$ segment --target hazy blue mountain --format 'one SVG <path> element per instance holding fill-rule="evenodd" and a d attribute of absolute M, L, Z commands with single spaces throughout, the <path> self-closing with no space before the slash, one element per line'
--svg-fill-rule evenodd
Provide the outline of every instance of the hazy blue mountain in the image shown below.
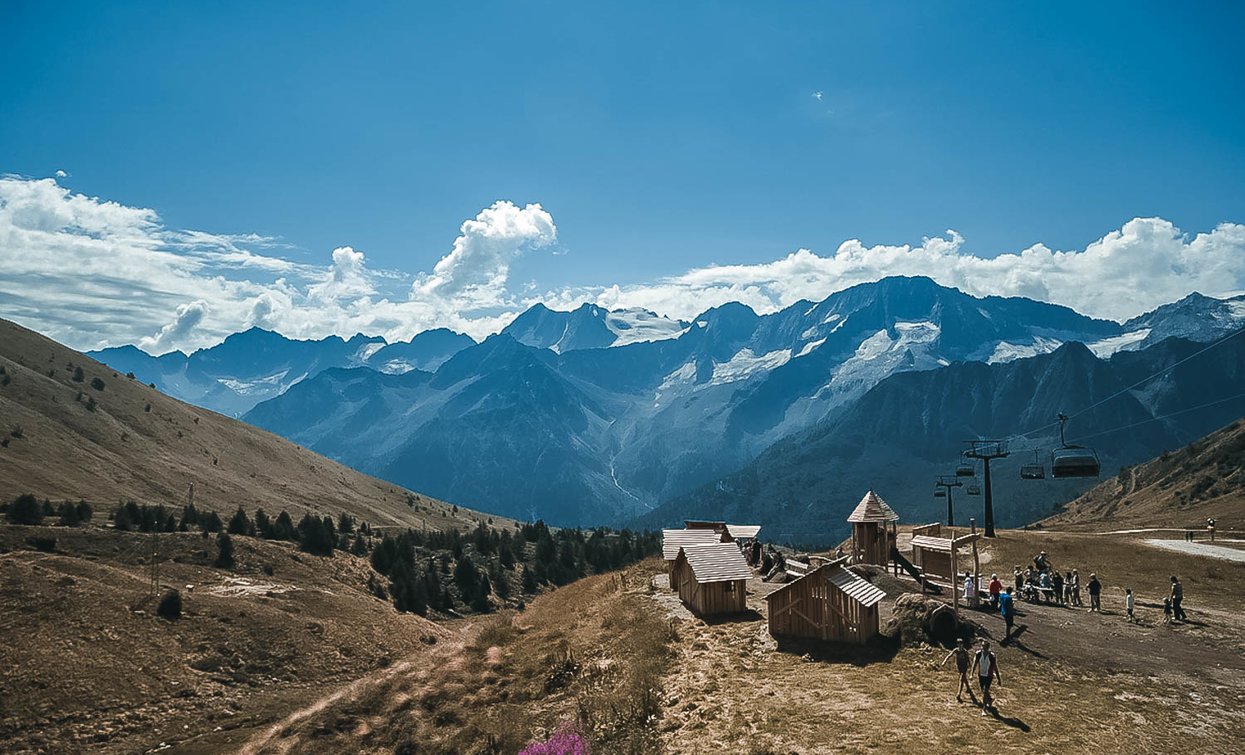
<path fill-rule="evenodd" d="M 575 350 L 603 348 L 676 337 L 688 327 L 686 323 L 669 319 L 639 308 L 611 310 L 587 303 L 570 312 L 551 310 L 543 304 L 537 303 L 514 319 L 502 332 L 520 343 L 561 353 Z"/>
<path fill-rule="evenodd" d="M 176 351 L 155 358 L 132 346 L 105 349 L 88 354 L 119 371 L 134 373 L 143 382 L 154 383 L 160 390 L 179 399 L 232 416 L 240 416 L 262 401 L 279 395 L 291 386 L 330 368 L 369 364 L 379 354 L 385 355 L 376 368 L 391 371 L 423 367 L 435 368 L 457 350 L 474 343 L 471 339 L 444 331 L 429 331 L 404 344 L 386 345 L 383 338 L 358 335 L 346 340 L 336 336 L 318 340 L 294 340 L 260 327 L 228 336 L 221 344 L 186 355 Z"/>
<path fill-rule="evenodd" d="M 412 370 L 434 371 L 454 355 L 465 348 L 475 345 L 475 341 L 468 336 L 443 328 L 420 332 L 409 341 L 389 344 L 379 349 L 366 360 L 367 365 L 382 372 L 400 373 Z"/>
<path fill-rule="evenodd" d="M 1095 341 L 1120 334 L 1119 324 L 1086 318 L 1066 308 L 1019 299 L 975 298 L 923 278 L 894 278 L 841 291 L 820 303 L 802 302 L 770 315 L 759 315 L 745 305 L 733 302 L 701 313 L 677 337 L 615 345 L 605 310 L 587 305 L 567 314 L 535 306 L 497 337 L 460 351 L 427 377 L 408 383 L 370 378 L 366 370 L 324 373 L 249 414 L 246 419 L 362 469 L 442 497 L 516 516 L 537 514 L 558 522 L 590 523 L 628 517 L 736 470 L 776 441 L 818 423 L 896 372 L 937 369 L 958 360 L 1004 361 L 1057 348 L 1064 341 Z"/>
<path fill-rule="evenodd" d="M 1245 338 L 1224 343 L 1211 358 L 1179 363 L 1205 345 L 1171 338 L 1142 351 L 1123 351 L 1104 361 L 1080 344 L 1068 344 L 1051 353 L 1005 363 L 956 363 L 941 369 L 892 375 L 835 416 L 773 445 L 742 469 L 670 501 L 639 521 L 653 527 L 693 515 L 765 523 L 770 537 L 829 542 L 846 534 L 845 518 L 865 489 L 879 490 L 908 523 L 945 519 L 946 500 L 931 498 L 934 475 L 951 473 L 967 438 L 1007 438 L 1013 456 L 993 464 L 996 524 L 1013 526 L 1036 520 L 1099 480 L 1020 481 L 1019 465 L 1048 457 L 1049 450 L 1058 444 L 1055 417 L 1061 410 L 1072 415 L 1067 441 L 1097 448 L 1106 477 L 1118 469 L 1181 446 L 1245 413 L 1245 399 L 1239 395 L 1245 382 Z M 973 515 L 981 525 L 981 499 L 967 496 L 962 487 L 957 494 L 958 523 Z M 1161 372 L 1140 386 L 1136 383 Z"/>

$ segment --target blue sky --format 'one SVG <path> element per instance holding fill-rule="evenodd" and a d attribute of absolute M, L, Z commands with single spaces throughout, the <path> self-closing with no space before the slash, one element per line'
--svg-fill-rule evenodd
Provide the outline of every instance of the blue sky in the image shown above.
<path fill-rule="evenodd" d="M 844 3 L 626 3 L 606 9 L 583 3 L 65 3 L 19 2 L 1 5 L 0 172 L 32 180 L 67 171 L 60 184 L 75 193 L 158 212 L 160 227 L 276 237 L 285 245 L 268 252 L 300 264 L 328 266 L 331 249 L 348 246 L 365 254 L 368 268 L 426 275 L 450 251 L 462 223 L 499 200 L 540 204 L 556 221 L 556 240 L 516 255 L 507 278 L 513 290 L 558 291 L 637 286 L 709 266 L 766 264 L 802 248 L 829 255 L 849 238 L 871 246 L 917 244 L 953 229 L 964 238 L 959 250 L 985 259 L 1041 244 L 1052 250 L 1081 250 L 1135 218 L 1161 217 L 1189 235 L 1245 220 L 1245 14 L 1239 5 Z"/>

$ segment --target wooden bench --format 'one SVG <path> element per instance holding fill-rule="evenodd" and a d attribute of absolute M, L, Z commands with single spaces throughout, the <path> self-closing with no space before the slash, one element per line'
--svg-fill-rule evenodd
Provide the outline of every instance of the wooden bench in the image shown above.
<path fill-rule="evenodd" d="M 810 564 L 793 559 L 785 559 L 785 569 L 786 573 L 796 578 L 804 576 L 810 571 Z"/>

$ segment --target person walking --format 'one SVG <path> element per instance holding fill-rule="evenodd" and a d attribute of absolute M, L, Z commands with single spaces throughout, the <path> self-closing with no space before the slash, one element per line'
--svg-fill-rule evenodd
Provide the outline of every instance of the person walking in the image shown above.
<path fill-rule="evenodd" d="M 1170 596 L 1174 620 L 1182 622 L 1186 621 L 1186 615 L 1182 607 L 1183 595 L 1183 587 L 1177 576 L 1173 575 L 1171 578 L 1171 591 Z"/>
<path fill-rule="evenodd" d="M 1131 588 L 1126 588 L 1126 611 L 1127 621 L 1131 623 L 1135 620 L 1134 612 L 1135 600 L 1133 592 Z"/>
<path fill-rule="evenodd" d="M 979 683 L 982 692 L 981 715 L 986 716 L 989 710 L 993 708 L 990 690 L 992 681 L 997 681 L 1002 687 L 1001 675 L 998 668 L 997 658 L 991 650 L 989 641 L 983 640 L 979 651 L 975 654 L 973 666 L 977 671 Z"/>
<path fill-rule="evenodd" d="M 959 677 L 959 684 L 956 697 L 957 702 L 962 701 L 962 692 L 967 691 L 972 698 L 972 690 L 967 676 L 970 663 L 970 653 L 962 637 L 956 641 L 956 646 L 945 656 L 939 667 L 944 666 L 954 656 Z"/>
<path fill-rule="evenodd" d="M 1005 636 L 1003 641 L 1005 642 L 1010 638 L 1013 629 L 1015 614 L 1015 607 L 1013 593 L 1013 588 L 1009 586 L 1004 593 L 999 596 L 999 611 L 1005 622 L 1006 628 Z"/>
<path fill-rule="evenodd" d="M 1101 612 L 1100 594 L 1102 586 L 1095 574 L 1091 573 L 1090 580 L 1087 585 L 1091 603 L 1089 612 Z"/>

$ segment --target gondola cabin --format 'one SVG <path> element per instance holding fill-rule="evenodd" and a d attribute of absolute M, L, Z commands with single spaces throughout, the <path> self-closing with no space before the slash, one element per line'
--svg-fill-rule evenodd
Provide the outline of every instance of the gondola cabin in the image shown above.
<path fill-rule="evenodd" d="M 738 547 L 731 543 L 714 543 L 681 547 L 672 569 L 672 582 L 675 586 L 683 603 L 696 614 L 702 616 L 743 612 L 746 608 L 746 582 L 752 573 Z"/>
<path fill-rule="evenodd" d="M 677 588 L 673 572 L 674 564 L 682 547 L 691 545 L 714 544 L 724 542 L 725 532 L 709 528 L 701 529 L 663 530 L 663 558 L 666 562 L 670 578 L 669 583 L 672 590 Z"/>
<path fill-rule="evenodd" d="M 880 632 L 879 602 L 887 596 L 884 591 L 844 567 L 844 559 L 838 559 L 811 570 L 805 575 L 781 587 L 766 597 L 769 631 L 776 638 L 802 638 L 863 645 Z"/>

